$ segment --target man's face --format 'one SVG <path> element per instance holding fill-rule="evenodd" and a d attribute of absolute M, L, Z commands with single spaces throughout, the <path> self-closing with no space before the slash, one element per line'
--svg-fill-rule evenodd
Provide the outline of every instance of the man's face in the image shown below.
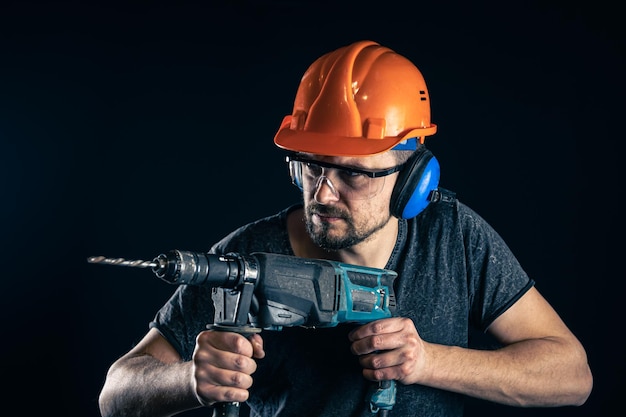
<path fill-rule="evenodd" d="M 346 170 L 326 167 L 318 167 L 313 164 L 303 166 L 303 198 L 307 231 L 317 245 L 327 250 L 338 250 L 348 248 L 368 240 L 373 234 L 387 225 L 391 218 L 390 209 L 390 198 L 398 173 L 376 178 L 371 178 L 359 173 L 350 172 L 350 168 L 372 171 L 384 170 L 396 166 L 396 161 L 390 151 L 379 155 L 367 157 L 323 157 L 315 155 L 306 155 L 309 160 L 345 167 Z"/>

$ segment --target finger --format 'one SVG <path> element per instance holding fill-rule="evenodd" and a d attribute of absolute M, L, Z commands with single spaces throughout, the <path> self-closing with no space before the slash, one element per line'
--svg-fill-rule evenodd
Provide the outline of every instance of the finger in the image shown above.
<path fill-rule="evenodd" d="M 386 368 L 373 370 L 364 368 L 362 372 L 363 377 L 368 380 L 373 381 L 381 381 L 394 380 L 398 380 L 398 372 L 395 371 L 395 368 Z"/>
<path fill-rule="evenodd" d="M 193 357 L 193 361 L 196 367 L 201 368 L 209 367 L 226 370 L 240 372 L 250 375 L 256 371 L 257 367 L 256 361 L 250 357 L 235 353 L 216 349 L 212 347 L 205 347 L 205 348 L 195 350 Z"/>
<path fill-rule="evenodd" d="M 410 383 L 410 377 L 415 367 L 410 363 L 406 362 L 399 365 L 375 369 L 363 368 L 362 374 L 365 379 L 375 381 L 396 380 L 404 384 Z"/>
<path fill-rule="evenodd" d="M 363 333 L 368 335 L 359 339 L 356 337 L 351 345 L 352 352 L 357 355 L 362 355 L 384 351 L 403 348 L 407 348 L 411 349 L 417 345 L 419 337 L 411 319 L 401 318 L 392 322 L 381 320 L 370 324 L 375 324 L 374 329 L 374 334 L 366 333 L 368 330 L 364 328 Z"/>
<path fill-rule="evenodd" d="M 247 389 L 229 386 L 225 386 L 212 384 L 205 381 L 196 381 L 195 390 L 196 396 L 201 404 L 205 406 L 210 406 L 217 402 L 229 402 L 234 401 L 239 402 L 243 402 L 248 399 L 249 393 Z"/>
<path fill-rule="evenodd" d="M 377 381 L 393 379 L 405 383 L 418 368 L 420 362 L 420 358 L 423 349 L 414 343 L 408 343 L 400 348 L 377 353 L 364 355 L 359 357 L 359 362 L 363 369 L 363 374 L 366 379 Z"/>
<path fill-rule="evenodd" d="M 390 350 L 378 353 L 368 354 L 359 356 L 359 364 L 365 369 L 375 370 L 388 368 L 401 365 L 407 361 L 407 357 L 402 350 L 397 349 L 395 350 Z"/>
<path fill-rule="evenodd" d="M 249 340 L 241 334 L 230 332 L 208 330 L 199 333 L 196 339 L 197 345 L 201 348 L 211 348 L 223 351 L 228 351 L 251 357 L 254 350 Z"/>
<path fill-rule="evenodd" d="M 399 379 L 402 377 L 402 369 L 404 362 L 395 354 L 395 350 L 379 354 L 364 355 L 359 358 L 359 362 L 363 368 L 362 374 L 367 380 L 377 381 Z"/>
<path fill-rule="evenodd" d="M 350 332 L 348 336 L 350 341 L 354 341 L 375 335 L 385 333 L 400 331 L 404 326 L 402 322 L 405 318 L 388 318 L 384 319 L 376 320 L 358 327 Z"/>
<path fill-rule="evenodd" d="M 193 374 L 193 383 L 196 396 L 202 405 L 210 405 L 216 402 L 231 401 L 245 401 L 249 394 L 247 390 L 251 387 L 253 381 L 250 375 L 240 372 L 222 369 L 209 364 L 203 364 L 198 367 L 194 361 Z"/>
<path fill-rule="evenodd" d="M 262 337 L 258 334 L 254 334 L 249 337 L 249 341 L 251 342 L 253 349 L 253 357 L 259 359 L 265 357 L 264 347 L 264 343 Z"/>
<path fill-rule="evenodd" d="M 397 332 L 393 333 L 379 334 L 370 336 L 354 341 L 351 345 L 351 350 L 354 355 L 366 355 L 399 348 L 403 346 L 406 340 L 406 338 L 402 332 Z"/>
<path fill-rule="evenodd" d="M 201 366 L 196 366 L 194 369 L 194 377 L 198 384 L 207 385 L 212 385 L 245 389 L 250 388 L 252 384 L 252 377 L 248 373 L 227 369 L 217 367 L 210 364 L 204 364 Z"/>

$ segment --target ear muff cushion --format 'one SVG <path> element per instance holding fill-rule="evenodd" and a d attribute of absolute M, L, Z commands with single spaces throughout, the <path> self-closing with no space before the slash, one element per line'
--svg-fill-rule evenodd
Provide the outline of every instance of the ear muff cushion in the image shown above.
<path fill-rule="evenodd" d="M 416 151 L 407 162 L 407 164 L 400 173 L 398 177 L 391 197 L 390 204 L 391 213 L 396 217 L 408 219 L 417 216 L 420 212 L 426 208 L 430 201 L 429 198 L 431 191 L 438 187 L 440 175 L 440 169 L 438 161 L 427 148 L 423 147 Z"/>

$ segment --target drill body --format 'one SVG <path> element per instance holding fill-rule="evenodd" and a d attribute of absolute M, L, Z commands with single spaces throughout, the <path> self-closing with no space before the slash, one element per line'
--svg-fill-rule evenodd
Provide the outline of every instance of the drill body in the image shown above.
<path fill-rule="evenodd" d="M 212 288 L 216 311 L 215 324 L 238 326 L 247 324 L 266 330 L 279 330 L 285 326 L 322 327 L 333 327 L 340 323 L 365 323 L 384 318 L 392 317 L 395 310 L 395 297 L 393 283 L 397 275 L 394 271 L 347 264 L 328 260 L 300 258 L 293 256 L 258 252 L 247 255 L 232 253 L 220 255 L 175 250 L 158 256 L 153 262 L 153 272 L 160 278 L 171 284 L 206 285 Z"/>

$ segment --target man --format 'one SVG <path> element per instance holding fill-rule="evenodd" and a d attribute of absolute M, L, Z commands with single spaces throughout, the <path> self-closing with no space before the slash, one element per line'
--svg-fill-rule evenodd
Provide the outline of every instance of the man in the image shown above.
<path fill-rule="evenodd" d="M 212 407 L 217 403 L 247 401 L 253 416 L 372 416 L 367 396 L 378 381 L 396 380 L 397 393 L 391 416 L 461 416 L 464 395 L 510 405 L 547 407 L 584 404 L 593 386 L 584 348 L 534 286 L 501 238 L 483 219 L 438 185 L 440 165 L 424 144 L 424 137 L 435 133 L 437 127 L 431 123 L 428 91 L 420 72 L 408 59 L 372 41 L 362 41 L 340 48 L 317 59 L 304 74 L 295 99 L 293 113 L 285 118 L 275 138 L 276 145 L 287 151 L 292 181 L 302 190 L 303 202 L 274 215 L 241 227 L 210 248 L 213 254 L 266 252 L 333 260 L 355 265 L 391 269 L 399 273 L 395 284 L 396 316 L 361 325 L 346 324 L 327 329 L 286 328 L 245 337 L 236 333 L 205 330 L 214 312 L 209 288 L 182 285 L 156 316 L 143 340 L 111 366 L 100 396 L 102 415 L 165 416 L 202 406 Z M 502 345 L 491 350 L 470 349 L 468 340 L 471 327 L 488 332 Z"/>

